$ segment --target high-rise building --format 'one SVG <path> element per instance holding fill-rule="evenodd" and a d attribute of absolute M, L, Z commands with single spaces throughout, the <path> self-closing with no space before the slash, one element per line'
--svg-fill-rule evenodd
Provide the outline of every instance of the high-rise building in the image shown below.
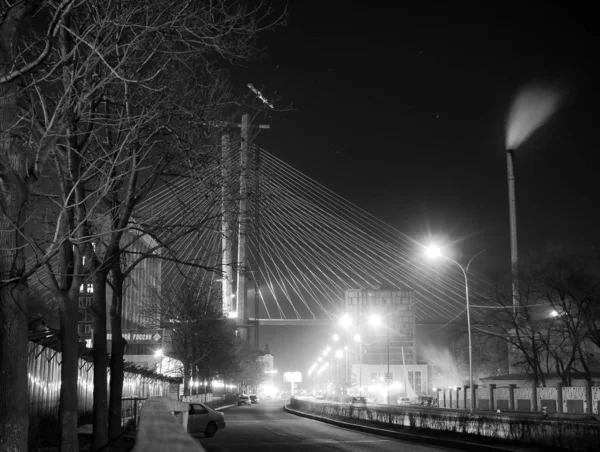
<path fill-rule="evenodd" d="M 345 291 L 345 312 L 352 320 L 352 327 L 355 333 L 360 335 L 363 345 L 363 364 L 388 364 L 388 343 L 389 345 L 389 364 L 416 364 L 415 341 L 415 316 L 413 291 L 409 289 L 383 289 L 372 289 L 350 290 Z M 375 327 L 370 324 L 369 320 L 371 316 L 378 316 L 381 324 Z"/>

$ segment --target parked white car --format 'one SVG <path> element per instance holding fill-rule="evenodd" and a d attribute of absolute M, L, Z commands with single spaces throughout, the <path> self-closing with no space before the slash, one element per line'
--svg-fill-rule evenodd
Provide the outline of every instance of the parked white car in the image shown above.
<path fill-rule="evenodd" d="M 204 433 L 206 437 L 213 437 L 219 429 L 223 429 L 226 425 L 224 415 L 224 413 L 216 411 L 205 404 L 199 403 L 190 403 L 188 418 L 187 431 L 189 433 Z"/>
<path fill-rule="evenodd" d="M 240 406 L 242 405 L 251 406 L 251 400 L 249 396 L 247 395 L 240 395 L 238 398 L 237 405 Z"/>

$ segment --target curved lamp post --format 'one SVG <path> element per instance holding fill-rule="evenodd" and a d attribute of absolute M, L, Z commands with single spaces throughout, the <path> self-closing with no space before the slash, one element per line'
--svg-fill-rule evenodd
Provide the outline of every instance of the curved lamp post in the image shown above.
<path fill-rule="evenodd" d="M 469 292 L 468 283 L 468 270 L 471 263 L 475 258 L 485 250 L 481 250 L 471 258 L 465 268 L 455 260 L 443 254 L 441 247 L 431 244 L 426 249 L 426 256 L 432 259 L 438 259 L 442 258 L 451 261 L 459 267 L 463 273 L 465 285 L 465 296 L 467 316 L 468 336 L 469 362 L 469 385 L 471 394 L 470 407 L 470 411 L 473 411 L 475 406 L 475 393 L 473 385 L 472 353 L 471 325 L 470 318 Z"/>

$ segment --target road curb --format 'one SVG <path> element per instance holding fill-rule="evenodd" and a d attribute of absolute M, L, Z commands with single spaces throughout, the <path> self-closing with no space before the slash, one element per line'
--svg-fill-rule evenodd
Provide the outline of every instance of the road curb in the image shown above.
<path fill-rule="evenodd" d="M 486 452 L 503 452 L 519 450 L 525 450 L 532 451 L 541 450 L 534 447 L 518 447 L 514 448 L 498 447 L 488 445 L 434 437 L 401 432 L 346 422 L 306 413 L 289 408 L 286 404 L 282 408 L 288 413 L 307 418 L 331 424 L 336 426 L 393 438 L 409 441 L 444 447 L 450 447 L 465 451 L 470 451 L 477 452 L 481 451 Z"/>
<path fill-rule="evenodd" d="M 231 405 L 225 405 L 220 407 L 214 408 L 212 408 L 216 411 L 229 408 L 235 406 L 234 404 L 229 404 Z"/>

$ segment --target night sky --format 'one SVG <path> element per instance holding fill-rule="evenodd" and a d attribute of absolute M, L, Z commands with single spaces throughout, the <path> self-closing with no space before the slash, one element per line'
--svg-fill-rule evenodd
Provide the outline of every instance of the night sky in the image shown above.
<path fill-rule="evenodd" d="M 591 7 L 571 2 L 562 7 L 524 3 L 482 3 L 478 9 L 427 2 L 395 7 L 358 6 L 358 2 L 290 1 L 288 25 L 268 34 L 261 42 L 270 56 L 235 75 L 242 84 L 253 83 L 282 110 L 262 119 L 272 126 L 256 139 L 260 146 L 387 223 L 420 241 L 429 234 L 445 236 L 455 244 L 464 259 L 486 248 L 473 271 L 482 275 L 510 271 L 509 231 L 504 124 L 512 100 L 521 87 L 532 82 L 557 85 L 567 95 L 559 111 L 515 152 L 515 165 L 520 255 L 553 243 L 575 246 L 599 244 L 600 216 L 596 212 L 600 195 L 596 182 L 595 161 L 599 72 L 594 67 L 600 40 Z M 281 366 L 288 366 L 284 351 L 273 344 L 268 330 L 260 344 L 268 342 Z"/>

